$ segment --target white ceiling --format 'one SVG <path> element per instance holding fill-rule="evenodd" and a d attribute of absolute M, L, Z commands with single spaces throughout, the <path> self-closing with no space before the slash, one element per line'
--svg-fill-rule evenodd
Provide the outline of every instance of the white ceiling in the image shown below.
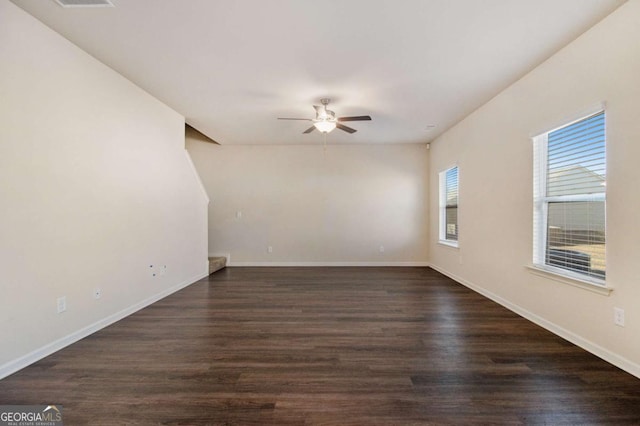
<path fill-rule="evenodd" d="M 321 143 L 320 133 L 301 134 L 310 124 L 302 121 L 278 121 L 277 117 L 314 117 L 313 105 L 322 97 L 330 97 L 337 116 L 371 115 L 374 121 L 346 123 L 359 131 L 350 135 L 337 129 L 328 135 L 327 143 L 425 143 L 435 138 L 621 5 L 623 0 L 205 0 L 113 0 L 114 8 L 62 8 L 53 0 L 11 0 L 19 6 L 186 117 L 187 123 L 221 144 L 272 144 Z"/>

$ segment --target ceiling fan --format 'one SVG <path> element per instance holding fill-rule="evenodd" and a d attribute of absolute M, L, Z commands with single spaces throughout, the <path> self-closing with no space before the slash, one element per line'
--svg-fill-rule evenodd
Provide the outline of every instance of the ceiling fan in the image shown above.
<path fill-rule="evenodd" d="M 293 120 L 312 121 L 313 125 L 302 133 L 305 134 L 310 133 L 316 129 L 323 133 L 328 133 L 337 128 L 351 134 L 356 132 L 357 130 L 341 124 L 341 122 L 354 121 L 370 121 L 371 117 L 367 115 L 365 116 L 336 117 L 335 112 L 327 109 L 330 99 L 324 98 L 320 100 L 323 106 L 313 105 L 316 111 L 316 119 L 296 118 L 277 118 L 280 120 Z"/>

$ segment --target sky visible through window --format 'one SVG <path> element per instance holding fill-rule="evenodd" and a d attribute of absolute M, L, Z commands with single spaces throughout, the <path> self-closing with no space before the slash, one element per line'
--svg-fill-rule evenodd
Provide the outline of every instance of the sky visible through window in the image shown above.
<path fill-rule="evenodd" d="M 446 171 L 446 202 L 447 206 L 457 206 L 458 202 L 458 167 L 454 167 Z"/>
<path fill-rule="evenodd" d="M 605 178 L 606 174 L 605 155 L 605 116 L 603 112 L 597 114 L 548 134 L 548 179 L 547 196 L 598 193 L 605 192 Z"/>

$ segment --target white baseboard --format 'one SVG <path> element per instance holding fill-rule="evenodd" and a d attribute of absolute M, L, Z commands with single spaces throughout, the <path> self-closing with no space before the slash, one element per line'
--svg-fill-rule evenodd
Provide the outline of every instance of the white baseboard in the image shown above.
<path fill-rule="evenodd" d="M 377 261 L 371 262 L 366 261 L 342 262 L 323 261 L 315 262 L 282 262 L 275 261 L 271 262 L 229 262 L 226 266 L 237 267 L 427 267 L 431 265 L 427 262 L 406 261 L 392 262 Z"/>
<path fill-rule="evenodd" d="M 0 380 L 55 352 L 60 350 L 132 314 L 139 310 L 144 308 L 208 276 L 208 264 L 206 272 L 186 280 L 163 291 L 111 315 L 33 351 L 17 359 L 8 362 L 0 366 Z"/>
<path fill-rule="evenodd" d="M 527 310 L 463 278 L 457 276 L 435 265 L 431 265 L 431 268 L 443 274 L 478 293 L 488 298 L 523 317 L 555 334 L 593 354 L 629 373 L 640 378 L 640 365 L 606 349 L 570 331 Z"/>

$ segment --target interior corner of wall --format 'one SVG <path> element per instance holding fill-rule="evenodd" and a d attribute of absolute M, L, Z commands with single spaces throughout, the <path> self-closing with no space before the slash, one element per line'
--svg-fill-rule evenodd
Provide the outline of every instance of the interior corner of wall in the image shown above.
<path fill-rule="evenodd" d="M 195 178 L 200 191 L 202 194 L 203 198 L 207 205 L 210 203 L 210 199 L 206 191 L 206 189 L 194 164 L 190 154 L 186 148 L 184 150 L 185 156 Z"/>

